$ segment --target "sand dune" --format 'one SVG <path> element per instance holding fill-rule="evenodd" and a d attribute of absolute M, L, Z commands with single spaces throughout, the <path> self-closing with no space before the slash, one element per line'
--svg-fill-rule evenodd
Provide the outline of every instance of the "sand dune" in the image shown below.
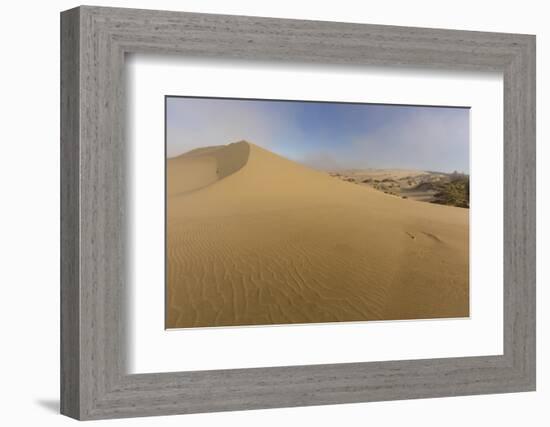
<path fill-rule="evenodd" d="M 172 196 L 185 193 L 202 188 L 209 185 L 234 173 L 240 169 L 247 163 L 249 154 L 249 144 L 233 144 L 229 147 L 208 147 L 196 149 L 175 158 L 171 158 L 167 162 L 167 195 Z"/>
<path fill-rule="evenodd" d="M 331 178 L 328 174 L 307 168 L 247 142 L 195 150 L 167 161 L 167 328 L 240 325 L 455 317 L 469 316 L 468 269 L 468 210 L 401 199 L 370 188 Z"/>

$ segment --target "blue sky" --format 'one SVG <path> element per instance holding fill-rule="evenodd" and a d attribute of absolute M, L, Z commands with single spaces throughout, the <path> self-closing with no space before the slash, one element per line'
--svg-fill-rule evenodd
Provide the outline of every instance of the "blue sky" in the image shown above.
<path fill-rule="evenodd" d="M 198 147 L 216 145 L 222 145 L 244 139 L 288 158 L 318 169 L 330 170 L 356 168 L 400 168 L 449 172 L 453 170 L 469 173 L 469 109 L 463 108 L 308 102 L 169 97 L 167 101 L 167 155 L 172 157 Z"/>

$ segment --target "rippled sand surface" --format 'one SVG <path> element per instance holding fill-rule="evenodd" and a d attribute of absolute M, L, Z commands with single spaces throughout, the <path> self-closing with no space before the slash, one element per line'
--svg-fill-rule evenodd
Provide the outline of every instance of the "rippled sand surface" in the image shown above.
<path fill-rule="evenodd" d="M 245 141 L 223 146 L 201 148 L 167 161 L 167 328 L 177 328 L 377 320 L 464 317 L 469 316 L 468 210 L 398 198 L 367 187 L 339 180 L 291 161 Z"/>

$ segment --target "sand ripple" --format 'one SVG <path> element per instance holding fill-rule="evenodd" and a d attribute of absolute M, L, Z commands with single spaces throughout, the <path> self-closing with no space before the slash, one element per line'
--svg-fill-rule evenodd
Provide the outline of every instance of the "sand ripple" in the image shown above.
<path fill-rule="evenodd" d="M 336 180 L 323 173 L 311 170 L 246 142 L 196 151 L 168 162 L 168 180 L 177 180 L 193 174 L 190 182 L 168 184 L 167 218 L 167 328 L 401 319 L 455 317 L 468 316 L 468 210 L 400 199 L 367 188 Z"/>

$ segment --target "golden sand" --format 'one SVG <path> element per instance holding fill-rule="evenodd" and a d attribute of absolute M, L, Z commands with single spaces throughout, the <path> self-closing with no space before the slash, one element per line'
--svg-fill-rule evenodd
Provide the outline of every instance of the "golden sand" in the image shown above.
<path fill-rule="evenodd" d="M 328 174 L 310 169 L 247 142 L 242 141 L 224 146 L 198 149 L 167 161 L 167 328 L 404 319 L 464 317 L 469 315 L 468 249 L 469 245 L 469 210 L 402 199 L 369 188 L 331 178 Z"/>

